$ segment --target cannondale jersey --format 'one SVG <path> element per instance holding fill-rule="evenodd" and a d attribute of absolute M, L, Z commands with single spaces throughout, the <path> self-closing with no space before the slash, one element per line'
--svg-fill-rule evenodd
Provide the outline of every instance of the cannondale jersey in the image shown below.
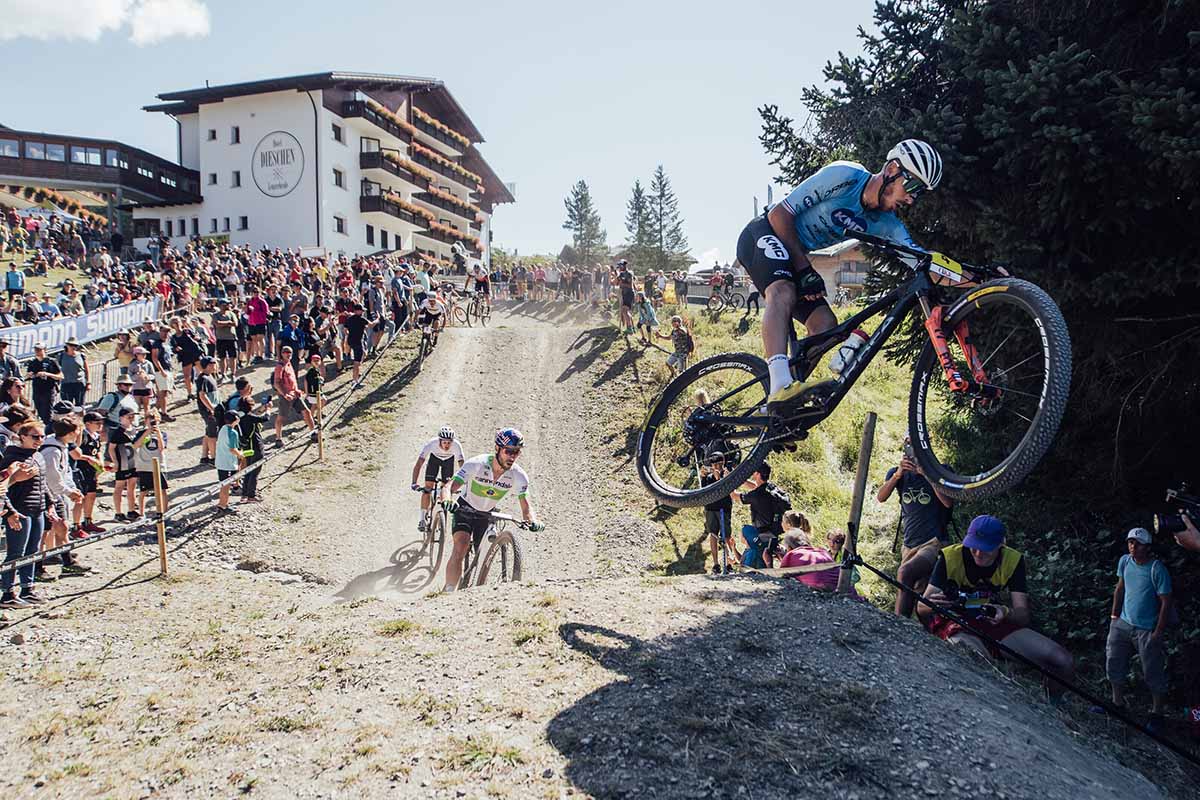
<path fill-rule="evenodd" d="M 452 441 L 449 451 L 443 450 L 440 446 L 440 439 L 434 438 L 424 446 L 420 453 L 419 458 L 424 460 L 435 459 L 439 461 L 444 461 L 452 459 L 457 463 L 464 460 L 464 453 L 460 442 L 456 439 Z"/>
<path fill-rule="evenodd" d="M 781 202 L 794 216 L 794 227 L 806 251 L 817 250 L 853 238 L 854 232 L 863 232 L 915 248 L 919 248 L 895 213 L 864 209 L 861 198 L 863 189 L 872 174 L 860 164 L 847 161 L 836 161 L 822 168 L 799 185 Z"/>
<path fill-rule="evenodd" d="M 494 455 L 480 455 L 464 462 L 456 473 L 455 480 L 465 483 L 463 499 L 473 508 L 479 511 L 492 511 L 510 492 L 519 498 L 527 497 L 529 486 L 527 475 L 520 466 L 515 465 L 497 478 L 493 473 Z"/>

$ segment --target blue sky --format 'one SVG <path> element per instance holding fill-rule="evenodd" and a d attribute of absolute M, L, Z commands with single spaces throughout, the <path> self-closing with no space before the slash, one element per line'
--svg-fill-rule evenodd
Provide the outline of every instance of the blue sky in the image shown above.
<path fill-rule="evenodd" d="M 678 195 L 693 255 L 729 259 L 756 194 L 761 202 L 774 172 L 758 141 L 760 104 L 774 103 L 791 116 L 802 118 L 801 88 L 822 81 L 821 68 L 840 51 L 858 53 L 857 26 L 871 27 L 872 0 L 841 0 L 837 2 L 612 2 L 587 6 L 540 0 L 437 3 L 185 0 L 0 0 L 0 44 L 24 89 L 0 94 L 0 122 L 11 127 L 114 138 L 174 159 L 175 125 L 169 118 L 140 111 L 158 92 L 331 69 L 435 76 L 445 81 L 488 140 L 480 149 L 502 178 L 517 184 L 518 204 L 500 207 L 494 219 L 496 243 L 523 253 L 557 251 L 569 236 L 562 228 L 564 195 L 578 178 L 588 180 L 612 243 L 624 239 L 624 205 L 635 177 L 647 182 L 656 165 L 663 163 Z"/>

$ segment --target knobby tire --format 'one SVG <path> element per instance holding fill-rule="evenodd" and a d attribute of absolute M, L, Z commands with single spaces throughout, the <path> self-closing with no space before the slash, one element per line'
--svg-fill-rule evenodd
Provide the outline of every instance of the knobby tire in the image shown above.
<path fill-rule="evenodd" d="M 493 583 L 518 582 L 522 579 L 524 556 L 523 548 L 519 540 L 507 531 L 498 534 L 479 563 L 476 585 L 482 586 L 487 584 L 489 577 L 494 577 Z M 498 571 L 498 575 L 493 575 L 493 570 Z"/>

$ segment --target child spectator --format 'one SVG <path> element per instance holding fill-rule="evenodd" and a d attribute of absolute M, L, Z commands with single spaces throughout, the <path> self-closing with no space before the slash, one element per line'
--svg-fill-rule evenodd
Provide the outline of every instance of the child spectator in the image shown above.
<path fill-rule="evenodd" d="M 115 481 L 113 496 L 114 519 L 119 522 L 136 521 L 140 516 L 136 509 L 135 490 L 137 479 L 137 473 L 134 458 L 134 433 L 133 428 L 136 412 L 131 408 L 120 407 L 118 428 L 110 430 L 109 437 L 108 454 L 109 468 L 115 472 Z M 129 510 L 128 514 L 123 514 L 121 508 L 126 497 Z"/>
<path fill-rule="evenodd" d="M 129 375 L 133 382 L 133 396 L 138 404 L 143 416 L 148 414 L 150 406 L 150 401 L 154 393 L 155 373 L 154 365 L 147 360 L 148 350 L 140 345 L 133 348 L 134 359 L 129 366 Z"/>
<path fill-rule="evenodd" d="M 102 460 L 103 444 L 101 436 L 104 426 L 104 417 L 100 412 L 90 411 L 83 416 L 83 429 L 80 434 L 78 446 L 69 453 L 74 462 L 73 468 L 75 484 L 82 495 L 82 502 L 74 504 L 72 511 L 74 525 L 73 538 L 85 538 L 92 533 L 101 533 L 104 529 L 94 523 L 92 516 L 98 489 L 98 475 L 104 469 Z"/>
<path fill-rule="evenodd" d="M 673 315 L 670 321 L 672 329 L 669 334 L 654 332 L 657 339 L 671 339 L 674 351 L 668 356 L 667 363 L 673 374 L 686 368 L 686 362 L 694 349 L 694 342 L 689 326 L 685 325 L 683 318 L 678 315 Z"/>
<path fill-rule="evenodd" d="M 238 424 L 242 416 L 240 412 L 226 409 L 223 416 L 224 423 L 218 431 L 217 438 L 215 462 L 219 481 L 224 482 L 238 470 L 242 454 Z M 236 509 L 229 507 L 230 484 L 220 486 L 218 500 L 217 513 L 235 513 Z"/>
<path fill-rule="evenodd" d="M 195 383 L 198 411 L 205 427 L 201 444 L 201 455 L 199 461 L 201 465 L 214 464 L 217 433 L 223 421 L 221 417 L 222 413 L 219 406 L 217 381 L 215 376 L 217 367 L 216 358 L 204 356 L 199 359 L 200 373 L 197 377 Z"/>
<path fill-rule="evenodd" d="M 319 395 L 321 394 L 325 380 L 323 362 L 321 355 L 315 354 L 309 358 L 310 365 L 305 375 L 305 386 L 307 401 L 311 408 L 317 408 Z"/>
<path fill-rule="evenodd" d="M 39 452 L 43 459 L 46 488 L 53 514 L 49 514 L 50 528 L 43 538 L 43 549 L 53 549 L 67 544 L 69 535 L 68 521 L 70 517 L 67 508 L 68 501 L 79 504 L 84 497 L 74 483 L 69 463 L 68 450 L 76 441 L 81 425 L 73 419 L 57 419 L 52 423 L 53 435 L 44 440 Z M 45 559 L 41 565 L 61 564 L 61 577 L 84 575 L 92 570 L 78 562 L 72 552 L 66 552 L 58 556 Z"/>
<path fill-rule="evenodd" d="M 166 456 L 167 434 L 161 430 L 158 414 L 152 411 L 146 420 L 146 427 L 136 438 L 134 453 L 135 466 L 138 482 L 138 516 L 144 514 L 147 497 L 154 495 L 153 462 L 156 457 L 159 461 L 161 482 L 164 495 L 163 507 L 158 509 L 160 513 L 166 511 L 169 505 L 166 495 L 168 484 L 166 472 Z"/>
<path fill-rule="evenodd" d="M 243 477 L 241 484 L 242 502 L 257 502 L 261 500 L 257 492 L 257 482 L 261 469 L 253 466 L 263 459 L 264 446 L 262 431 L 268 420 L 269 402 L 265 400 L 258 402 L 251 394 L 241 402 L 241 417 L 238 424 L 241 451 L 247 471 Z"/>
<path fill-rule="evenodd" d="M 785 553 L 779 565 L 784 568 L 837 563 L 834 555 L 827 549 L 813 546 L 810 541 L 811 527 L 809 522 L 803 514 L 794 510 L 789 510 L 782 516 L 783 540 Z M 839 571 L 836 567 L 825 570 L 794 575 L 796 580 L 815 589 L 833 591 L 837 589 Z"/>
<path fill-rule="evenodd" d="M 705 506 L 705 531 L 708 535 L 709 547 L 713 561 L 712 574 L 728 574 L 733 571 L 731 565 L 738 557 L 731 535 L 732 498 L 727 495 Z M 715 451 L 708 454 L 700 473 L 700 486 L 705 486 L 723 479 L 725 472 L 725 455 L 721 452 Z M 720 556 L 722 550 L 726 556 L 723 570 Z M 730 549 L 734 551 L 731 556 Z"/>
<path fill-rule="evenodd" d="M 654 306 L 647 298 L 645 292 L 637 292 L 635 299 L 634 309 L 638 315 L 638 332 L 644 346 L 652 344 L 652 338 L 655 333 L 654 329 L 658 327 L 658 322 Z"/>

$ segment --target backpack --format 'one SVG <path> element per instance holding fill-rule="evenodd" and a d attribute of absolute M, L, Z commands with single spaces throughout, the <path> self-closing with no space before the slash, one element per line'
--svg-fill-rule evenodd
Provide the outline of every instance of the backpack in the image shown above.
<path fill-rule="evenodd" d="M 686 338 L 686 354 L 690 356 L 694 352 L 695 346 L 694 340 L 691 333 L 687 331 Z"/>

